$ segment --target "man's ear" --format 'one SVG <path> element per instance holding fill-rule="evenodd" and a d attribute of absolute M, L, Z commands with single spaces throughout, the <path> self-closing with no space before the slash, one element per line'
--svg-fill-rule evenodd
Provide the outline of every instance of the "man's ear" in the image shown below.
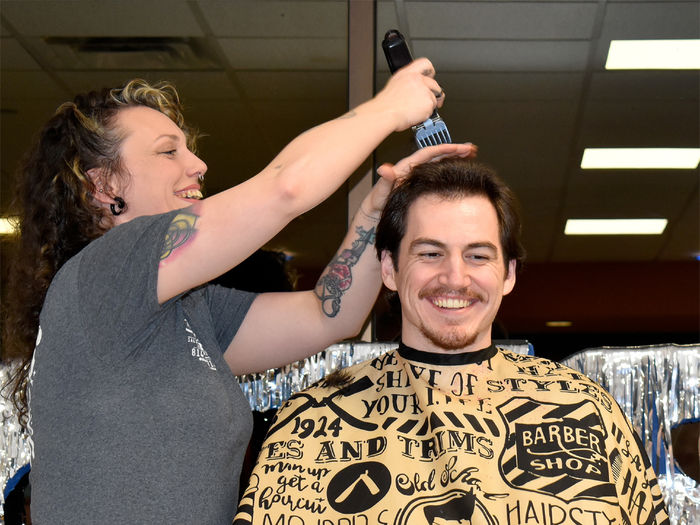
<path fill-rule="evenodd" d="M 508 270 L 507 274 L 505 278 L 504 285 L 503 295 L 506 295 L 512 291 L 514 287 L 516 280 L 516 274 L 517 260 L 511 260 L 508 264 Z"/>
<path fill-rule="evenodd" d="M 388 250 L 383 250 L 381 256 L 381 269 L 382 279 L 386 287 L 393 291 L 397 291 L 395 276 L 396 271 L 394 267 L 393 259 L 391 255 Z"/>
<path fill-rule="evenodd" d="M 94 186 L 95 190 L 92 195 L 97 202 L 107 205 L 114 203 L 112 187 L 108 184 L 108 178 L 105 172 L 102 168 L 92 168 L 87 170 L 87 174 Z"/>

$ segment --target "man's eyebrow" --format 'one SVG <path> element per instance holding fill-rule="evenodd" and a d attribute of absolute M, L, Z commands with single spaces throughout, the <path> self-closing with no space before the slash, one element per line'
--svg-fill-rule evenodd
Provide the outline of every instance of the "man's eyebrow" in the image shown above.
<path fill-rule="evenodd" d="M 417 238 L 411 242 L 409 249 L 416 249 L 420 247 L 432 247 L 440 249 L 446 249 L 447 247 L 445 243 L 431 238 Z M 466 249 L 486 249 L 498 254 L 498 247 L 494 244 L 488 241 L 480 241 L 478 242 L 469 243 L 466 247 Z"/>
<path fill-rule="evenodd" d="M 420 246 L 429 246 L 442 249 L 446 249 L 446 245 L 442 242 L 435 239 L 429 238 L 417 238 L 412 241 L 409 248 L 411 249 L 415 249 Z"/>
<path fill-rule="evenodd" d="M 484 241 L 480 242 L 471 243 L 466 247 L 469 249 L 475 249 L 484 248 L 492 251 L 498 253 L 498 247 L 492 243 L 488 241 Z"/>

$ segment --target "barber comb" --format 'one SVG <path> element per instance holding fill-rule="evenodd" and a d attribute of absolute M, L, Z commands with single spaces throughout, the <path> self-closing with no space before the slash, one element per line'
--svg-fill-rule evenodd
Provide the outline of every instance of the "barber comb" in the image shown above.
<path fill-rule="evenodd" d="M 432 115 L 422 123 L 412 127 L 416 143 L 419 148 L 452 142 L 449 132 L 445 123 L 435 110 Z M 392 29 L 387 32 L 382 43 L 382 47 L 386 57 L 389 68 L 392 74 L 402 67 L 413 61 L 413 59 L 404 37 L 398 30 Z"/>

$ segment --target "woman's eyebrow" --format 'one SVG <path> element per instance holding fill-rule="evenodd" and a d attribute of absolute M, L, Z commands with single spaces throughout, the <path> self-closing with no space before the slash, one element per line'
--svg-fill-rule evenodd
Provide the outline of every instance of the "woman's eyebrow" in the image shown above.
<path fill-rule="evenodd" d="M 163 139 L 168 139 L 176 141 L 179 141 L 180 137 L 178 135 L 172 134 L 163 134 L 155 138 L 154 142 L 157 142 Z"/>

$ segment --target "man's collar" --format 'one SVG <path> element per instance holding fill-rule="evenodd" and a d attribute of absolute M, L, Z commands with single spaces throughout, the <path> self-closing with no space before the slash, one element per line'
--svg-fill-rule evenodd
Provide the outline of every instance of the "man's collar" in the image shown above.
<path fill-rule="evenodd" d="M 409 347 L 400 341 L 398 352 L 404 359 L 412 361 L 426 363 L 436 365 L 460 365 L 478 363 L 492 358 L 497 352 L 497 348 L 493 343 L 488 347 L 475 351 L 442 353 L 428 352 L 419 350 Z"/>

